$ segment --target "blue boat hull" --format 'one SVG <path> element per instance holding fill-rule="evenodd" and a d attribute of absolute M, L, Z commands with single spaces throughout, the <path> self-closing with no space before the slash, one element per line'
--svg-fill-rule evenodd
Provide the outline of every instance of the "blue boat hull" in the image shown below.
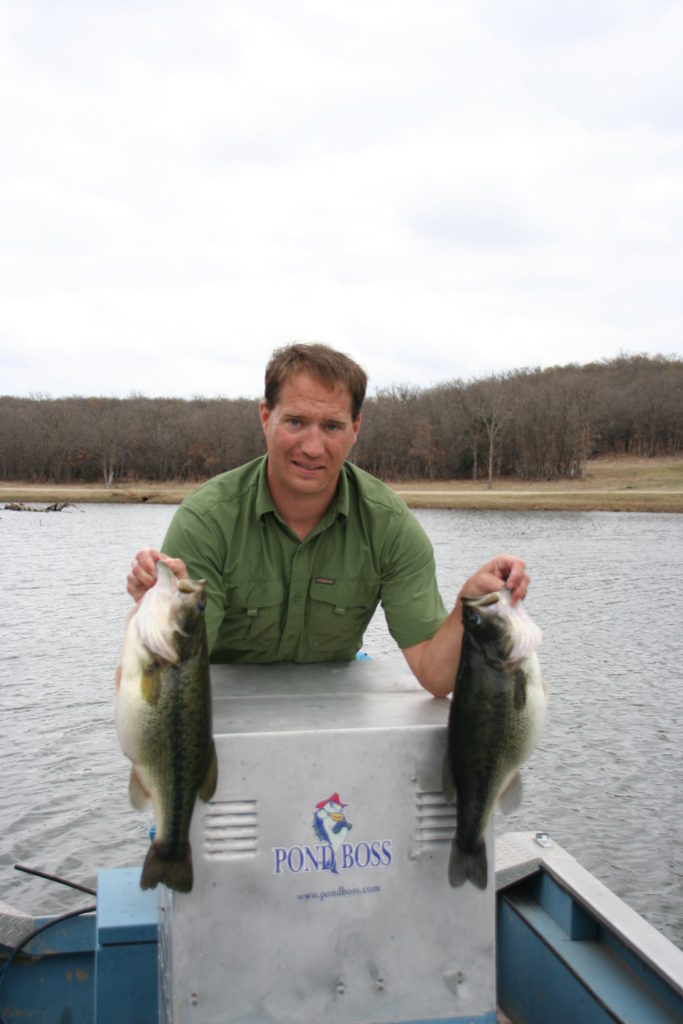
<path fill-rule="evenodd" d="M 683 953 L 616 897 L 558 846 L 540 847 L 532 834 L 516 834 L 498 841 L 496 852 L 496 965 L 497 999 L 502 1012 L 515 1024 L 597 1024 L 616 1021 L 631 1024 L 674 1024 L 683 1021 Z M 0 986 L 0 1011 L 5 1024 L 28 1021 L 43 1024 L 158 1024 L 157 896 L 139 889 L 139 869 L 102 870 L 98 877 L 97 912 L 56 923 L 30 942 L 9 964 Z M 0 912 L 0 968 L 21 936 L 49 921 L 17 915 L 11 940 L 11 911 Z"/>

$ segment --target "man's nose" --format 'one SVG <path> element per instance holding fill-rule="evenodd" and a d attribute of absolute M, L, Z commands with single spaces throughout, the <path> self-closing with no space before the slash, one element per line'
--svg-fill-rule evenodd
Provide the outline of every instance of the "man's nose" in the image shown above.
<path fill-rule="evenodd" d="M 302 438 L 302 451 L 309 455 L 318 455 L 324 451 L 324 444 L 323 431 L 319 425 L 313 423 L 308 425 Z"/>

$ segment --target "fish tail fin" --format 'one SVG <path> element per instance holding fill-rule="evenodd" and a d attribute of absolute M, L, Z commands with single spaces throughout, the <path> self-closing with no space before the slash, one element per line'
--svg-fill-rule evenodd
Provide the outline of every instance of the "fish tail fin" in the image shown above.
<path fill-rule="evenodd" d="M 169 888 L 182 893 L 189 893 L 193 885 L 193 869 L 191 851 L 189 841 L 180 852 L 171 849 L 170 844 L 155 840 L 150 846 L 146 856 L 141 875 L 140 886 L 143 890 L 154 888 L 161 882 Z"/>
<path fill-rule="evenodd" d="M 474 849 L 465 851 L 460 846 L 456 837 L 454 837 L 451 848 L 448 872 L 448 876 L 451 887 L 456 888 L 462 885 L 468 880 L 481 890 L 486 890 L 488 876 L 486 848 L 485 841 L 481 838 Z"/>

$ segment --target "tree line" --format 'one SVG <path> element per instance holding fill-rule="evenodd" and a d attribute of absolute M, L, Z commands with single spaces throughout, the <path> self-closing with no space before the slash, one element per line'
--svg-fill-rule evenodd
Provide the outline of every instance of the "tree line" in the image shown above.
<path fill-rule="evenodd" d="M 455 379 L 426 389 L 397 384 L 365 399 L 363 425 L 352 457 L 358 465 L 384 480 L 484 478 L 513 475 L 530 480 L 585 476 L 587 460 L 598 455 L 629 453 L 649 457 L 680 452 L 683 445 L 683 360 L 671 357 L 638 355 L 591 363 L 497 373 L 466 381 Z M 39 395 L 28 398 L 0 396 L 0 479 L 7 481 L 113 484 L 139 480 L 197 482 L 254 458 L 265 450 L 256 399 L 216 399 L 69 397 L 56 399 Z"/>

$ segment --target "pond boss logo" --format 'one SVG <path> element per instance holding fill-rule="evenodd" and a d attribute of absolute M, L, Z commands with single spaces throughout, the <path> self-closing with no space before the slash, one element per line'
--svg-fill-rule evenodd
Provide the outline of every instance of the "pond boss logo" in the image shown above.
<path fill-rule="evenodd" d="M 344 810 L 349 806 L 341 801 L 339 794 L 335 792 L 329 797 L 317 803 L 314 808 L 312 827 L 318 842 L 310 845 L 273 848 L 274 860 L 273 873 L 277 875 L 327 871 L 337 874 L 341 871 L 355 868 L 388 867 L 392 860 L 391 839 L 377 839 L 355 842 L 349 839 L 353 827 Z"/>

